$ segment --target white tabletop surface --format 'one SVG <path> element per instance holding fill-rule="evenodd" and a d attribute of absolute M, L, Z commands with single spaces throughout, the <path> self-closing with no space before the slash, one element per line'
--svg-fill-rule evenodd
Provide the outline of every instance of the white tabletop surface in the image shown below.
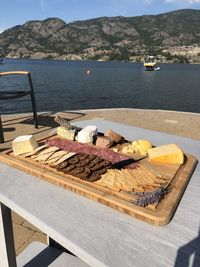
<path fill-rule="evenodd" d="M 171 222 L 165 226 L 153 226 L 101 204 L 64 189 L 1 163 L 0 166 L 0 201 L 6 205 L 26 219 L 90 265 L 93 266 L 112 266 L 117 267 L 136 266 L 173 267 L 200 266 L 200 179 L 200 168 L 198 164 L 189 183 L 176 212 Z M 131 140 L 144 138 L 149 140 L 155 145 L 175 143 L 182 147 L 186 152 L 193 155 L 200 161 L 200 142 L 190 139 L 115 123 L 103 120 L 97 120 L 83 121 L 75 124 L 82 127 L 89 125 L 96 125 L 101 133 L 111 128 Z"/>

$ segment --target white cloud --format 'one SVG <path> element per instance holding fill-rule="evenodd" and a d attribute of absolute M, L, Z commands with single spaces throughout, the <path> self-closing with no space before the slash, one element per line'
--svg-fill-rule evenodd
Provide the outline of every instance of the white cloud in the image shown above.
<path fill-rule="evenodd" d="M 200 3 L 200 0 L 164 0 L 165 3 L 178 3 L 181 4 L 179 3 L 193 4 Z"/>
<path fill-rule="evenodd" d="M 200 0 L 187 0 L 186 2 L 190 3 L 191 4 L 196 3 L 200 3 Z"/>

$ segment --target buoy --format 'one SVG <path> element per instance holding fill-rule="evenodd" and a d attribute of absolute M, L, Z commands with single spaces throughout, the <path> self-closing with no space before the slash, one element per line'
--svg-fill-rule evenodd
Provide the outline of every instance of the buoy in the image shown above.
<path fill-rule="evenodd" d="M 86 69 L 85 72 L 86 75 L 91 75 L 91 73 L 92 73 L 90 69 Z"/>

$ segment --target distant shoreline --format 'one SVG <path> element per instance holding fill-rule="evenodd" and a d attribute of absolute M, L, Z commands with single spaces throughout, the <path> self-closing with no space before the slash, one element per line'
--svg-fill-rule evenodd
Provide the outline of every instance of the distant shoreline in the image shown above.
<path fill-rule="evenodd" d="M 0 59 L 7 60 L 42 60 L 59 61 L 76 62 L 97 62 L 102 63 L 100 62 L 106 63 L 110 63 L 114 62 L 121 63 L 130 63 L 143 64 L 143 62 L 133 61 L 122 61 L 114 60 L 110 61 L 106 60 L 101 60 L 83 59 L 79 59 L 73 60 L 69 59 L 51 58 L 31 58 L 23 57 L 19 58 L 15 57 L 3 57 Z M 199 65 L 200 63 L 200 62 L 190 62 L 186 63 L 178 62 L 170 62 L 172 61 L 166 62 L 159 62 L 158 60 L 158 64 L 180 64 L 187 65 L 185 64 L 192 65 Z"/>

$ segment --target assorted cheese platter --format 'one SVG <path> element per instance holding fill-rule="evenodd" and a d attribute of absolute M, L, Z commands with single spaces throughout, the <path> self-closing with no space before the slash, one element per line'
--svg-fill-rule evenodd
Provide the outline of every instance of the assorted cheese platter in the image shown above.
<path fill-rule="evenodd" d="M 167 144 L 158 147 L 154 147 L 149 140 L 139 140 L 127 141 L 124 137 L 110 129 L 103 133 L 99 133 L 97 127 L 93 125 L 89 125 L 83 129 L 79 129 L 71 126 L 60 118 L 56 118 L 56 121 L 60 123 L 56 135 L 46 137 L 41 140 L 36 141 L 32 135 L 21 136 L 13 140 L 11 149 L 0 154 L 0 161 L 1 161 L 31 174 L 94 200 L 144 221 L 156 225 L 164 225 L 170 222 L 197 163 L 196 158 L 186 153 L 177 144 Z"/>

